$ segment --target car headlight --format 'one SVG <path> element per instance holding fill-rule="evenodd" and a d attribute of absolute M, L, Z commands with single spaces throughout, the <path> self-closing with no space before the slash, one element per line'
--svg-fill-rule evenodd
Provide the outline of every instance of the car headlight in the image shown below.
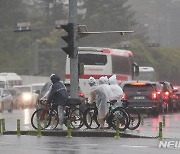
<path fill-rule="evenodd" d="M 27 101 L 31 100 L 32 96 L 32 95 L 28 93 L 24 93 L 22 97 L 22 99 L 25 101 Z"/>

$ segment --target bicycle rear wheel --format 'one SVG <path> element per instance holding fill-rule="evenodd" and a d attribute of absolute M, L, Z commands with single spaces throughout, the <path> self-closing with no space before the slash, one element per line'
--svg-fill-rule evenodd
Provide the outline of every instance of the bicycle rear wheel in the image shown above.
<path fill-rule="evenodd" d="M 111 116 L 112 126 L 115 130 L 118 129 L 121 131 L 123 131 L 127 129 L 129 124 L 129 119 L 127 114 L 124 109 L 123 109 L 119 107 L 118 107 L 116 108 L 115 108 L 112 112 L 110 116 Z"/>
<path fill-rule="evenodd" d="M 78 129 L 82 127 L 84 123 L 83 118 L 83 111 L 82 110 L 78 108 L 75 108 L 71 110 L 69 116 L 70 122 L 70 126 L 71 124 L 72 129 Z"/>
<path fill-rule="evenodd" d="M 139 113 L 135 108 L 131 107 L 127 107 L 126 110 L 129 115 L 130 123 L 128 127 L 128 129 L 133 130 L 137 129 L 139 126 L 141 121 L 141 117 Z"/>
<path fill-rule="evenodd" d="M 84 115 L 84 122 L 85 126 L 89 129 L 96 129 L 100 127 L 100 125 L 97 119 L 98 112 L 97 108 L 89 108 L 85 110 Z"/>

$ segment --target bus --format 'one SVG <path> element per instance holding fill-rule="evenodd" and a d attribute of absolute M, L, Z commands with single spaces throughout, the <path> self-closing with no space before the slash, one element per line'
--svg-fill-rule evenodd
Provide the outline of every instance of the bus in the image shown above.
<path fill-rule="evenodd" d="M 131 51 L 119 49 L 104 48 L 96 47 L 79 47 L 78 50 L 78 62 L 82 64 L 83 62 L 84 66 L 84 74 L 80 76 L 79 77 L 79 85 L 86 98 L 88 97 L 89 91 L 88 79 L 92 76 L 96 79 L 98 79 L 102 76 L 107 76 L 108 78 L 114 74 L 116 74 L 118 82 L 121 82 L 127 80 L 132 80 L 134 76 L 138 75 L 138 66 L 134 61 L 133 57 L 133 53 Z M 70 79 L 70 60 L 67 56 L 66 63 L 66 70 L 65 81 L 71 80 Z"/>
<path fill-rule="evenodd" d="M 10 88 L 16 85 L 22 85 L 22 78 L 17 74 L 15 73 L 3 72 L 1 73 L 0 74 L 0 88 Z"/>
<path fill-rule="evenodd" d="M 146 80 L 155 82 L 156 80 L 156 76 L 155 71 L 153 67 L 140 66 L 139 69 L 139 76 L 137 76 L 133 79 L 138 80 Z"/>

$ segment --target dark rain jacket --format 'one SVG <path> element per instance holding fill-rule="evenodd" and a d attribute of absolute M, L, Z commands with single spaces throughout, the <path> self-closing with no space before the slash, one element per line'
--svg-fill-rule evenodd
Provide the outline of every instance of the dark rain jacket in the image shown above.
<path fill-rule="evenodd" d="M 53 83 L 50 88 L 51 88 L 47 97 L 47 101 L 48 103 L 53 102 L 57 105 L 65 106 L 67 102 L 68 96 L 68 94 L 66 88 L 64 84 L 58 80 L 54 80 L 52 81 Z"/>

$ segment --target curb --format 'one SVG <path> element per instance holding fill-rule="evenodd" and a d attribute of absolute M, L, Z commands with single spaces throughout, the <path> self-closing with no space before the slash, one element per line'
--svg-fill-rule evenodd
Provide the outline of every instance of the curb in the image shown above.
<path fill-rule="evenodd" d="M 114 131 L 94 131 L 90 130 L 86 131 L 73 130 L 72 132 L 72 136 L 75 137 L 114 137 L 116 132 Z M 42 136 L 60 136 L 64 137 L 67 136 L 67 130 L 52 130 L 50 131 L 44 130 L 40 133 L 42 133 Z M 127 138 L 158 138 L 156 137 L 145 136 L 133 135 L 135 134 L 120 133 L 120 137 Z M 30 131 L 21 131 L 21 135 L 24 135 L 37 136 L 37 131 L 33 131 L 29 130 Z M 17 131 L 6 131 L 1 135 L 17 135 Z"/>

